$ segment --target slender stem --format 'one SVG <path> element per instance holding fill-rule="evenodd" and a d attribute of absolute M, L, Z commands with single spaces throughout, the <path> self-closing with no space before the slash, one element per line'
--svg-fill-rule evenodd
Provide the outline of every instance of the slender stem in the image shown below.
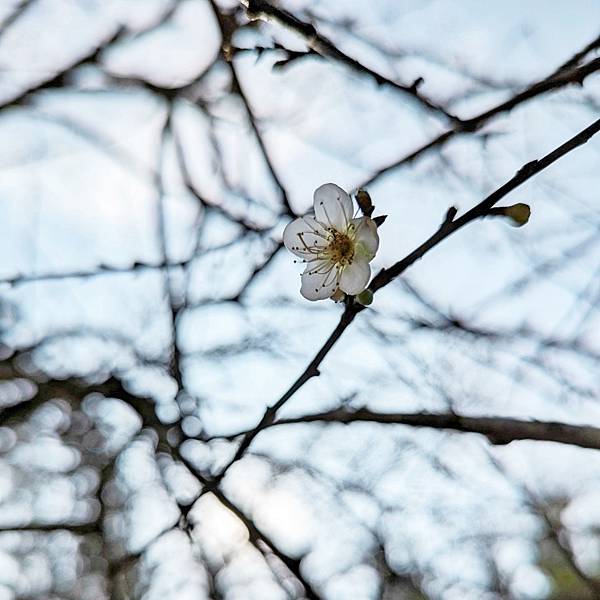
<path fill-rule="evenodd" d="M 397 91 L 414 99 L 431 112 L 439 114 L 460 125 L 460 119 L 418 91 L 419 78 L 411 85 L 404 85 L 385 77 L 341 51 L 335 44 L 318 32 L 312 23 L 304 22 L 288 11 L 275 7 L 265 0 L 242 0 L 242 4 L 246 7 L 249 16 L 268 21 L 272 20 L 287 28 L 292 30 L 302 37 L 310 49 L 322 56 L 340 62 L 358 73 L 368 75 L 379 85 L 386 85 Z"/>
<path fill-rule="evenodd" d="M 374 292 L 384 287 L 438 244 L 465 225 L 476 219 L 487 215 L 490 208 L 509 193 L 574 149 L 584 144 L 600 130 L 600 118 L 592 124 L 540 159 L 531 161 L 525 165 L 508 181 L 460 217 L 454 220 L 455 211 L 449 211 L 442 224 L 435 233 L 408 255 L 390 267 L 380 271 L 368 287 Z M 288 389 L 272 406 L 268 407 L 257 426 L 243 434 L 243 438 L 234 456 L 215 478 L 215 484 L 221 481 L 231 466 L 242 458 L 257 435 L 274 422 L 278 411 L 308 380 L 319 374 L 318 367 L 358 313 L 366 308 L 362 304 L 347 304 L 338 324 L 313 359 L 296 380 Z"/>

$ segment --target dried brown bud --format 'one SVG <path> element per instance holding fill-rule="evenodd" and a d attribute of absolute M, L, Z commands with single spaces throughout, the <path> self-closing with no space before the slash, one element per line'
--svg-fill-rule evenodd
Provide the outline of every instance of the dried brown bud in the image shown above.
<path fill-rule="evenodd" d="M 361 188 L 357 192 L 356 196 L 356 200 L 358 204 L 361 211 L 365 216 L 370 217 L 374 211 L 374 207 L 370 196 L 367 191 Z"/>

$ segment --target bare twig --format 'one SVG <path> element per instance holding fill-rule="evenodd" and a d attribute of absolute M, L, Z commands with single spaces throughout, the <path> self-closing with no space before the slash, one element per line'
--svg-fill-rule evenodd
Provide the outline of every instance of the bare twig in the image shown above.
<path fill-rule="evenodd" d="M 314 25 L 301 20 L 287 11 L 276 7 L 265 0 L 241 0 L 245 7 L 250 18 L 256 18 L 268 21 L 274 21 L 294 31 L 303 38 L 309 48 L 324 57 L 340 62 L 358 73 L 367 75 L 375 80 L 378 85 L 386 85 L 397 91 L 414 99 L 429 111 L 439 114 L 455 122 L 460 123 L 458 118 L 436 103 L 418 91 L 419 84 L 422 80 L 418 79 L 411 85 L 400 84 L 380 74 L 344 53 L 326 37 L 318 33 Z"/>
<path fill-rule="evenodd" d="M 376 180 L 399 167 L 407 165 L 431 150 L 442 147 L 447 141 L 460 134 L 476 132 L 494 117 L 502 113 L 510 111 L 517 106 L 529 100 L 551 91 L 563 88 L 571 84 L 581 85 L 588 76 L 600 70 L 600 57 L 582 66 L 570 69 L 560 68 L 547 77 L 533 84 L 521 92 L 476 116 L 457 124 L 453 127 L 435 137 L 428 142 L 395 161 L 379 169 L 357 187 L 365 187 L 370 185 Z M 574 60 L 574 56 L 564 64 L 569 65 Z M 596 42 L 586 45 L 586 49 Z M 579 56 L 582 52 L 578 52 L 575 57 Z"/>
<path fill-rule="evenodd" d="M 478 218 L 485 216 L 490 208 L 510 192 L 552 164 L 567 153 L 584 144 L 600 130 L 600 118 L 591 125 L 539 160 L 533 160 L 522 167 L 515 176 L 456 220 L 445 219 L 437 231 L 411 253 L 390 267 L 381 271 L 370 283 L 369 288 L 374 292 L 384 287 L 443 240 L 465 225 Z M 356 303 L 347 304 L 338 324 L 319 351 L 297 379 L 275 403 L 267 408 L 261 420 L 255 428 L 245 433 L 235 455 L 222 470 L 215 480 L 220 481 L 231 466 L 242 458 L 256 436 L 273 422 L 280 408 L 308 381 L 319 374 L 318 367 L 358 313 L 365 309 L 363 305 Z"/>
<path fill-rule="evenodd" d="M 318 368 L 333 346 L 343 333 L 355 317 L 356 313 L 347 308 L 342 315 L 337 326 L 317 353 L 313 359 L 296 380 L 280 398 L 271 406 L 267 408 L 259 424 L 253 429 L 245 434 L 234 456 L 217 477 L 215 481 L 220 481 L 224 476 L 227 471 L 233 464 L 241 459 L 256 436 L 265 428 L 274 421 L 276 415 L 280 408 L 308 381 L 312 378 L 319 375 Z"/>
<path fill-rule="evenodd" d="M 234 17 L 224 14 L 219 8 L 213 0 L 211 0 L 210 4 L 219 25 L 222 39 L 221 48 L 221 54 L 229 69 L 230 74 L 232 78 L 232 91 L 238 95 L 244 106 L 253 132 L 264 160 L 272 179 L 279 191 L 284 209 L 285 213 L 292 217 L 296 216 L 290 204 L 287 192 L 274 166 L 269 152 L 259 127 L 257 118 L 255 115 L 250 102 L 243 89 L 230 55 L 231 41 L 232 36 L 237 27 Z"/>
<path fill-rule="evenodd" d="M 6 284 L 10 286 L 16 286 L 31 283 L 62 280 L 69 279 L 84 279 L 93 278 L 106 275 L 129 274 L 151 271 L 159 271 L 171 267 L 185 267 L 198 256 L 195 255 L 187 259 L 180 261 L 174 261 L 167 263 L 162 262 L 153 264 L 135 261 L 131 266 L 125 267 L 121 267 L 105 265 L 100 265 L 94 269 L 90 270 L 80 270 L 69 272 L 47 273 L 28 275 L 18 275 L 0 280 L 0 284 Z"/>
<path fill-rule="evenodd" d="M 432 236 L 407 256 L 390 267 L 379 272 L 368 286 L 373 292 L 386 285 L 448 236 L 472 221 L 487 215 L 488 211 L 499 201 L 515 189 L 571 151 L 584 144 L 600 130 L 600 118 L 592 124 L 540 159 L 531 161 L 525 165 L 508 181 L 460 217 L 449 222 L 445 221 Z M 362 310 L 360 307 L 355 310 Z"/>

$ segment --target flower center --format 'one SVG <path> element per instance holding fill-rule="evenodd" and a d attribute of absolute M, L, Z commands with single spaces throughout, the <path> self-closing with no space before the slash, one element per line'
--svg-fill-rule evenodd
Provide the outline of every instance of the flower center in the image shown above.
<path fill-rule="evenodd" d="M 354 246 L 353 242 L 349 236 L 334 229 L 331 233 L 332 236 L 326 249 L 326 253 L 330 261 L 339 265 L 347 265 L 351 263 L 354 256 Z"/>

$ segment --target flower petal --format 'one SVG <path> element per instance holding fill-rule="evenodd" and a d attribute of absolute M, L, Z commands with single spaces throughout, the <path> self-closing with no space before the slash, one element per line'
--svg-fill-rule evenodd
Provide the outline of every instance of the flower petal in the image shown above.
<path fill-rule="evenodd" d="M 308 265 L 301 277 L 301 293 L 307 300 L 320 300 L 328 298 L 334 293 L 337 288 L 337 270 L 331 262 L 327 261 L 316 261 Z"/>
<path fill-rule="evenodd" d="M 327 233 L 311 214 L 303 217 L 296 219 L 288 224 L 283 233 L 283 242 L 287 249 L 297 256 L 305 258 L 315 256 L 319 250 L 327 245 L 326 238 Z"/>
<path fill-rule="evenodd" d="M 316 189 L 314 193 L 314 206 L 315 216 L 317 220 L 327 227 L 331 226 L 339 231 L 345 231 L 353 216 L 353 205 L 350 196 L 341 188 L 335 184 L 331 183 L 327 183 Z"/>
<path fill-rule="evenodd" d="M 340 289 L 350 295 L 355 295 L 363 291 L 366 287 L 370 278 L 371 270 L 367 260 L 359 258 L 355 260 L 343 270 L 340 278 L 339 285 Z"/>
<path fill-rule="evenodd" d="M 366 258 L 368 261 L 372 260 L 376 253 L 379 245 L 379 238 L 376 224 L 370 217 L 361 217 L 352 220 L 351 225 L 355 230 L 355 250 L 358 256 Z"/>

